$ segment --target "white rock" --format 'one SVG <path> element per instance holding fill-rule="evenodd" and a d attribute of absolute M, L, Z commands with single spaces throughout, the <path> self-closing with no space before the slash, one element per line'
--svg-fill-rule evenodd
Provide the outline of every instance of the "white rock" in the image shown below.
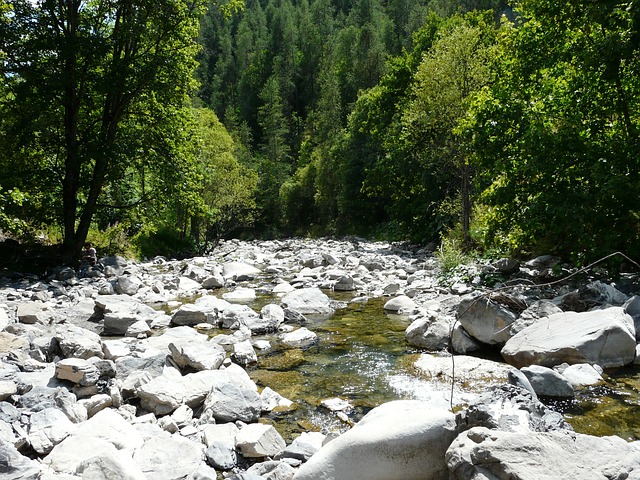
<path fill-rule="evenodd" d="M 282 300 L 282 305 L 304 315 L 308 314 L 331 315 L 334 311 L 331 306 L 329 297 L 318 288 L 306 288 L 295 290 L 285 295 Z"/>
<path fill-rule="evenodd" d="M 225 300 L 229 302 L 253 302 L 256 298 L 256 293 L 255 289 L 251 288 L 243 287 L 238 287 L 232 291 L 223 294 L 222 297 Z"/>
<path fill-rule="evenodd" d="M 204 450 L 202 445 L 177 435 L 171 435 L 158 429 L 158 434 L 147 439 L 142 447 L 135 452 L 133 458 L 143 472 L 147 479 L 162 480 L 174 480 L 184 478 L 195 471 L 204 460 Z"/>
<path fill-rule="evenodd" d="M 296 347 L 303 348 L 308 347 L 317 343 L 318 341 L 318 336 L 313 332 L 309 330 L 305 327 L 301 327 L 291 332 L 284 334 L 280 336 L 281 341 L 286 345 L 290 347 Z"/>
<path fill-rule="evenodd" d="M 253 423 L 243 427 L 236 436 L 236 446 L 244 457 L 252 458 L 255 457 L 270 457 L 274 456 L 285 448 L 286 443 L 282 437 L 272 425 L 268 425 L 257 423 Z"/>
<path fill-rule="evenodd" d="M 75 473 L 79 475 L 84 479 L 99 480 L 146 480 L 146 477 L 140 468 L 133 460 L 130 455 L 119 451 L 108 453 L 104 452 L 98 455 L 90 455 L 77 466 Z"/>
<path fill-rule="evenodd" d="M 86 360 L 79 358 L 68 358 L 62 360 L 56 364 L 56 378 L 63 380 L 68 380 L 76 384 L 84 386 L 95 385 L 99 378 L 99 372 L 95 365 Z"/>
<path fill-rule="evenodd" d="M 578 387 L 595 385 L 604 381 L 601 375 L 601 370 L 599 371 L 590 364 L 575 364 L 569 366 L 563 370 L 562 374 L 573 387 Z"/>
<path fill-rule="evenodd" d="M 519 368 L 533 364 L 537 364 L 550 367 L 564 363 L 594 363 L 606 368 L 622 366 L 633 362 L 636 348 L 634 320 L 619 307 L 612 307 L 607 309 L 581 313 L 567 312 L 552 315 L 535 323 L 524 329 L 509 340 L 502 349 L 502 354 L 506 361 Z"/>
<path fill-rule="evenodd" d="M 640 449 L 636 442 L 630 443 L 618 437 L 598 437 L 569 432 L 536 433 L 532 432 L 517 433 L 492 430 L 482 427 L 475 427 L 460 434 L 445 454 L 451 480 L 486 479 L 508 478 L 515 480 L 564 479 L 579 478 L 585 480 L 598 480 L 608 478 L 636 478 L 640 467 Z"/>
<path fill-rule="evenodd" d="M 306 463 L 299 470 L 294 477 L 295 480 L 402 480 L 447 479 L 447 470 L 444 454 L 456 435 L 454 416 L 450 411 L 436 409 L 424 402 L 406 400 L 390 402 L 374 409 L 365 416 L 355 427 L 326 444 Z"/>
<path fill-rule="evenodd" d="M 29 433 L 28 440 L 34 450 L 40 454 L 46 454 L 50 452 L 52 448 L 63 440 L 69 435 L 75 431 L 76 427 L 67 417 L 62 411 L 56 408 L 45 408 L 47 409 L 32 413 L 29 420 Z"/>
<path fill-rule="evenodd" d="M 250 341 L 246 340 L 241 342 L 235 343 L 233 346 L 233 353 L 232 357 L 235 362 L 241 365 L 245 366 L 257 363 L 258 360 L 257 355 Z M 222 350 L 222 347 L 219 348 Z"/>
<path fill-rule="evenodd" d="M 416 307 L 416 303 L 410 298 L 406 295 L 399 295 L 386 302 L 384 306 L 384 310 L 394 313 L 403 314 L 413 314 Z"/>
<path fill-rule="evenodd" d="M 200 341 L 186 340 L 170 342 L 169 347 L 171 356 L 178 366 L 182 368 L 189 367 L 198 371 L 205 370 L 214 370 L 218 369 L 226 357 L 226 353 L 221 346 L 211 342 L 207 342 L 204 338 Z"/>

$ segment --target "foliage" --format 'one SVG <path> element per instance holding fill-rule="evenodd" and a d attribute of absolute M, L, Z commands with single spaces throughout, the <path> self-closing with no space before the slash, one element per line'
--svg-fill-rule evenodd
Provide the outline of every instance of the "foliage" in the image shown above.
<path fill-rule="evenodd" d="M 444 235 L 443 234 L 439 247 L 434 253 L 436 259 L 441 269 L 442 273 L 446 276 L 454 272 L 456 268 L 469 262 L 470 257 L 464 250 L 461 242 Z"/>
<path fill-rule="evenodd" d="M 477 99 L 467 130 L 478 166 L 484 174 L 483 201 L 495 209 L 489 227 L 495 236 L 507 238 L 510 245 L 524 252 L 544 251 L 572 257 L 579 261 L 587 261 L 614 250 L 638 253 L 638 220 L 636 212 L 640 211 L 638 137 L 640 73 L 638 23 L 640 19 L 640 7 L 633 2 L 599 2 L 586 4 L 530 0 L 522 2 L 518 22 L 503 29 L 500 52 L 495 55 L 496 82 Z"/>
<path fill-rule="evenodd" d="M 134 2 L 130 0 L 85 2 L 44 0 L 37 3 L 19 0 L 5 2 L 11 8 L 0 23 L 0 49 L 7 58 L 0 65 L 4 95 L 0 97 L 0 114 L 3 118 L 0 161 L 5 172 L 19 171 L 4 178 L 3 187 L 8 190 L 17 187 L 34 199 L 47 192 L 45 200 L 31 203 L 37 207 L 31 214 L 34 219 L 47 222 L 60 221 L 64 229 L 64 244 L 69 254 L 78 253 L 88 233 L 95 214 L 105 204 L 118 209 L 142 202 L 151 194 L 145 187 L 150 184 L 166 193 L 174 186 L 172 173 L 188 162 L 181 113 L 187 95 L 193 87 L 192 73 L 195 65 L 197 23 L 203 3 L 167 0 Z M 112 205 L 102 194 L 109 187 L 134 181 L 139 189 L 122 204 Z"/>

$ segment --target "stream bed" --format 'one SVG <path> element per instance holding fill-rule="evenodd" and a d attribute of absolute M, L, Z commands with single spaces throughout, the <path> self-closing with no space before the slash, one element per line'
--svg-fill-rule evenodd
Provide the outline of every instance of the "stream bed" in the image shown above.
<path fill-rule="evenodd" d="M 274 412 L 262 419 L 274 424 L 287 441 L 305 431 L 322 431 L 326 433 L 343 433 L 371 409 L 385 402 L 398 399 L 417 399 L 428 400 L 434 391 L 447 392 L 452 387 L 448 382 L 425 380 L 413 366 L 421 351 L 407 344 L 404 333 L 410 322 L 409 317 L 386 313 L 383 308 L 386 298 L 380 297 L 347 304 L 328 317 L 309 317 L 306 327 L 318 334 L 319 343 L 307 349 L 285 348 L 278 345 L 277 335 L 265 336 L 276 348 L 260 357 L 257 365 L 248 368 L 249 374 L 259 387 L 269 387 L 295 403 L 294 409 Z M 562 401 L 545 399 L 546 403 L 561 412 L 577 432 L 599 436 L 616 435 L 631 441 L 640 439 L 640 369 L 635 366 L 606 373 L 604 384 L 579 390 L 575 399 Z M 322 406 L 322 400 L 340 398 L 352 406 L 339 413 Z M 274 298 L 262 298 L 249 305 L 258 310 Z M 498 352 L 485 352 L 483 358 L 499 360 Z M 484 385 L 471 385 L 473 393 L 482 392 Z M 456 391 L 464 397 L 464 387 L 456 386 Z M 337 300 L 350 301 L 349 296 L 341 295 Z"/>

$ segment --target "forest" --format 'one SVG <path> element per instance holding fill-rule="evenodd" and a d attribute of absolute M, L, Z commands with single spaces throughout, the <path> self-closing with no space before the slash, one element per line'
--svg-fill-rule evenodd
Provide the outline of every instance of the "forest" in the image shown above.
<path fill-rule="evenodd" d="M 229 3 L 195 0 L 0 0 L 0 232 L 4 238 L 57 245 L 71 259 L 88 239 L 101 251 L 142 256 L 202 254 L 227 237 L 258 238 L 353 235 L 433 246 L 442 243 L 489 255 L 557 254 L 580 265 L 615 251 L 640 258 L 640 161 L 638 135 L 640 124 L 640 3 L 631 1 L 552 0 L 234 0 Z"/>

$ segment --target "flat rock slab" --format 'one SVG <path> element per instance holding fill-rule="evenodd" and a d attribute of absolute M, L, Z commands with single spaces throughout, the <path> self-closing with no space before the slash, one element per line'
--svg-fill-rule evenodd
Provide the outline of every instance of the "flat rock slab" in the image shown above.
<path fill-rule="evenodd" d="M 620 306 L 606 309 L 580 313 L 572 312 L 564 312 L 541 319 L 518 333 L 507 342 L 501 352 L 507 362 L 518 368 L 535 364 L 550 367 L 564 363 L 574 364 L 579 363 L 590 363 L 599 365 L 604 368 L 618 367 L 634 362 L 636 343 L 634 321 Z"/>
<path fill-rule="evenodd" d="M 445 454 L 451 480 L 484 479 L 535 480 L 569 479 L 578 478 L 582 480 L 633 479 L 640 479 L 640 448 L 636 442 L 629 443 L 618 437 L 598 437 L 579 434 L 573 432 L 519 433 L 490 430 L 484 427 L 475 427 L 459 435 Z"/>

